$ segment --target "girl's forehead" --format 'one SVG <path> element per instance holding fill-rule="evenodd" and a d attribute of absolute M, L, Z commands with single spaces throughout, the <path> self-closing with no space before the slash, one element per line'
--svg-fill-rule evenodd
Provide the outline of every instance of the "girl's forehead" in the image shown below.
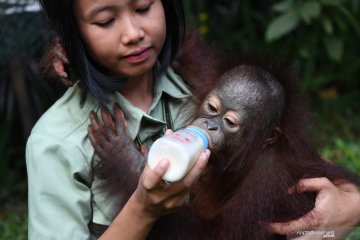
<path fill-rule="evenodd" d="M 81 10 L 83 14 L 91 17 L 92 16 L 103 11 L 110 10 L 115 10 L 129 7 L 134 5 L 148 2 L 153 0 L 73 0 L 74 4 L 78 9 L 79 10 Z"/>

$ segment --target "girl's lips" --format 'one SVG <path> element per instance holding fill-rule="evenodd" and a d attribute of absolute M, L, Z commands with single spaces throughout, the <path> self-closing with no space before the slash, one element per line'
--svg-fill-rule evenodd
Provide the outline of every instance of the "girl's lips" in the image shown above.
<path fill-rule="evenodd" d="M 144 49 L 137 50 L 123 57 L 125 60 L 126 61 L 130 63 L 139 63 L 145 61 L 150 55 L 150 48 L 142 48 Z"/>

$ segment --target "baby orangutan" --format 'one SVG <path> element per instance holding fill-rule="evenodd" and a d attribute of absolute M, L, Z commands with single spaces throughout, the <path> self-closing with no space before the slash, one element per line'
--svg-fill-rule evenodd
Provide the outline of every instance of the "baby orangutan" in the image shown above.
<path fill-rule="evenodd" d="M 217 79 L 207 82 L 206 96 L 197 96 L 197 88 L 194 89 L 194 111 L 189 118 L 189 122 L 207 131 L 211 139 L 212 147 L 209 162 L 199 182 L 192 192 L 190 203 L 180 208 L 175 212 L 160 218 L 150 233 L 148 239 L 195 240 L 201 239 L 226 240 L 252 239 L 256 240 L 275 239 L 286 239 L 286 237 L 270 233 L 262 223 L 284 222 L 301 217 L 314 208 L 316 193 L 289 191 L 302 178 L 325 177 L 334 182 L 348 181 L 360 185 L 360 178 L 342 168 L 322 159 L 318 154 L 311 141 L 310 127 L 311 123 L 310 115 L 291 77 L 282 69 L 278 73 L 266 65 L 236 64 Z M 126 122 L 120 108 L 114 105 L 114 120 L 108 110 L 102 110 L 102 123 L 92 112 L 89 135 L 96 152 L 101 159 L 95 169 L 95 174 L 104 180 L 111 194 L 126 200 L 135 189 L 141 172 L 146 162 L 146 154 L 140 152 L 135 144 L 126 133 Z"/>

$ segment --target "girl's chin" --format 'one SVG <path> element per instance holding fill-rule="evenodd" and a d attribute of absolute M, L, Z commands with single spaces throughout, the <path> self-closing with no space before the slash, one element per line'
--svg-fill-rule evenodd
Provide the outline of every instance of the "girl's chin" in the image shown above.
<path fill-rule="evenodd" d="M 151 59 L 147 60 L 149 61 L 145 61 L 140 63 L 136 63 L 136 64 L 131 63 L 121 64 L 123 65 L 118 68 L 122 70 L 115 73 L 113 74 L 117 76 L 134 77 L 139 77 L 147 74 L 150 73 L 152 74 L 152 70 L 154 65 L 155 65 L 156 61 L 151 61 Z"/>

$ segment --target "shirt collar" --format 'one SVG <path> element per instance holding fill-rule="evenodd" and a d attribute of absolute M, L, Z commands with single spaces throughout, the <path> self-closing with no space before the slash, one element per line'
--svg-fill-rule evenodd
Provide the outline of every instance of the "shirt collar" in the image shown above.
<path fill-rule="evenodd" d="M 191 94 L 190 88 L 184 83 L 180 76 L 175 73 L 172 68 L 168 68 L 168 69 L 156 77 L 154 88 L 154 98 L 149 110 L 149 113 L 145 113 L 145 112 L 138 108 L 133 106 L 129 101 L 118 92 L 116 92 L 111 100 L 109 107 L 111 107 L 114 103 L 118 103 L 124 112 L 128 124 L 129 136 L 133 139 L 135 139 L 140 129 L 142 118 L 146 118 L 151 121 L 157 122 L 160 124 L 165 125 L 163 119 L 157 116 L 153 116 L 153 110 L 161 103 L 161 99 L 164 93 L 175 99 L 181 99 L 189 97 Z"/>
<path fill-rule="evenodd" d="M 154 86 L 155 93 L 155 97 L 158 93 L 163 92 L 167 93 L 170 96 L 177 99 L 185 98 L 190 96 L 191 94 L 190 88 L 185 84 L 181 77 L 174 72 L 172 68 L 169 68 L 159 76 L 155 82 L 155 88 Z"/>

